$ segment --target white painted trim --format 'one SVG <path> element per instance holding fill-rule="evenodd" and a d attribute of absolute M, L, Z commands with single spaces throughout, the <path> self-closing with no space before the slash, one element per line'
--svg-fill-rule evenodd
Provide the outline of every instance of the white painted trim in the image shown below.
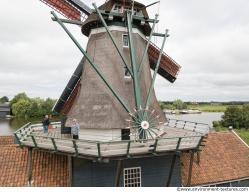
<path fill-rule="evenodd" d="M 249 148 L 249 145 L 236 133 L 233 129 L 232 132 L 244 145 L 248 148 Z"/>
<path fill-rule="evenodd" d="M 111 31 L 118 31 L 128 33 L 128 31 L 126 27 L 116 26 L 108 26 L 108 29 Z M 106 31 L 105 27 L 99 27 L 101 28 L 96 28 L 91 30 L 89 37 L 90 39 L 91 35 L 102 33 L 105 33 Z M 140 35 L 143 39 L 147 39 L 146 38 L 141 32 L 141 31 L 136 28 L 133 28 L 133 33 Z"/>

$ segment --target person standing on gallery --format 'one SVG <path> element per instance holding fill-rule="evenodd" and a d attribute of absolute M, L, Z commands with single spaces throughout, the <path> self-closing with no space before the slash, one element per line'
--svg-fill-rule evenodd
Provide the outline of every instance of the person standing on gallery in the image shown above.
<path fill-rule="evenodd" d="M 48 115 L 45 115 L 45 117 L 42 122 L 43 126 L 43 131 L 44 133 L 48 133 L 48 127 L 50 124 L 50 120 Z"/>
<path fill-rule="evenodd" d="M 80 126 L 76 119 L 73 119 L 72 127 L 71 128 L 71 132 L 73 139 L 79 139 L 79 134 Z"/>

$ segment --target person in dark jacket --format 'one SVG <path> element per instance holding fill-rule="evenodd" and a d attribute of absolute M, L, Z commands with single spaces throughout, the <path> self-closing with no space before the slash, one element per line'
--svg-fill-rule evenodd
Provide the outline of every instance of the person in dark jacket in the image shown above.
<path fill-rule="evenodd" d="M 42 122 L 43 126 L 43 131 L 44 133 L 48 133 L 48 127 L 50 123 L 49 116 L 47 115 L 45 115 L 45 117 Z"/>

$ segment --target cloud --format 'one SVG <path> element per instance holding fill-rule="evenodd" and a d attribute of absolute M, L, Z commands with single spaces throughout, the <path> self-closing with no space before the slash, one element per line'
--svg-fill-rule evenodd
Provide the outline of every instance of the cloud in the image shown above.
<path fill-rule="evenodd" d="M 186 1 L 178 0 L 165 0 L 160 2 L 160 6 L 156 5 L 148 9 L 152 18 L 160 8 L 160 22 L 157 28 L 156 32 L 163 32 L 167 27 L 170 31 L 170 36 L 167 40 L 165 51 L 180 64 L 182 68 L 178 78 L 174 84 L 171 84 L 160 77 L 157 78 L 156 85 L 156 94 L 160 100 L 173 100 L 179 98 L 185 100 L 209 101 L 214 100 L 248 100 L 249 90 L 248 88 L 249 82 L 248 78 L 249 72 L 248 64 L 249 60 L 249 54 L 247 53 L 249 49 L 249 24 L 248 20 L 249 16 L 249 1 L 245 0 L 190 0 Z M 80 52 L 57 23 L 51 21 L 50 8 L 37 0 L 28 0 L 24 1 L 12 0 L 12 1 L 0 1 L 0 21 L 1 25 L 0 32 L 0 95 L 6 95 L 12 97 L 19 92 L 27 92 L 30 96 L 39 97 L 47 97 L 58 98 L 79 62 L 82 56 Z M 82 35 L 79 27 L 74 27 L 70 26 L 70 29 L 84 47 L 87 45 L 87 38 Z M 160 37 L 153 40 L 160 46 L 161 41 Z M 97 5 L 100 5 L 106 1 L 100 0 L 96 0 Z M 146 4 L 152 3 L 150 0 L 140 1 Z M 90 6 L 93 0 L 85 2 Z"/>

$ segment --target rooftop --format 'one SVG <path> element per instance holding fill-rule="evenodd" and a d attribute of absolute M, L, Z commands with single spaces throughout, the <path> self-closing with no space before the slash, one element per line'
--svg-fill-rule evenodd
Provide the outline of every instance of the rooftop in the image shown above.
<path fill-rule="evenodd" d="M 210 132 L 205 146 L 200 154 L 200 161 L 198 165 L 197 161 L 197 157 L 195 157 L 195 161 L 193 165 L 192 173 L 191 186 L 208 185 L 214 183 L 220 183 L 234 180 L 245 179 L 249 179 L 249 148 L 232 132 Z M 181 156 L 182 166 L 182 182 L 185 187 L 187 185 L 189 165 L 190 154 L 185 153 Z"/>
<path fill-rule="evenodd" d="M 1 172 L 0 181 L 0 187 L 15 187 L 28 186 L 27 168 L 28 154 L 28 149 L 21 149 L 18 145 L 14 144 L 14 136 L 0 136 L 0 168 Z M 64 156 L 33 150 L 33 166 L 32 170 L 33 174 L 33 182 L 32 186 L 40 186 L 38 187 L 47 186 L 54 187 L 58 186 L 62 187 L 69 186 L 69 180 L 67 158 L 68 157 Z"/>

